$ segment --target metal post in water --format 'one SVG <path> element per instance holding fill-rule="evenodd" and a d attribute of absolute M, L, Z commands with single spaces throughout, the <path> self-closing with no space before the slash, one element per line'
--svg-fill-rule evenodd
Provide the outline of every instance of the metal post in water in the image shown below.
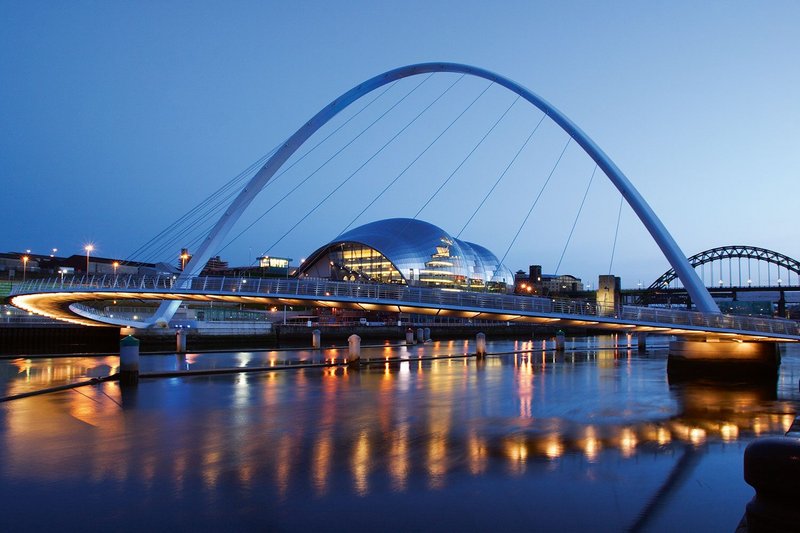
<path fill-rule="evenodd" d="M 637 332 L 638 350 L 640 352 L 645 352 L 646 350 L 646 341 L 648 336 L 648 332 Z"/>
<path fill-rule="evenodd" d="M 320 349 L 321 347 L 321 331 L 318 329 L 316 329 L 312 331 L 312 348 L 315 349 Z"/>
<path fill-rule="evenodd" d="M 486 337 L 483 332 L 479 332 L 476 336 L 476 355 L 480 358 L 485 357 L 486 353 Z"/>
<path fill-rule="evenodd" d="M 177 330 L 176 335 L 176 353 L 186 353 L 186 334 L 181 330 Z"/>
<path fill-rule="evenodd" d="M 132 336 L 128 335 L 120 341 L 120 383 L 123 385 L 134 385 L 138 384 L 139 374 L 139 340 Z"/>
<path fill-rule="evenodd" d="M 564 352 L 565 350 L 565 334 L 562 330 L 558 330 L 557 334 L 556 335 L 556 351 L 559 352 Z"/>
<path fill-rule="evenodd" d="M 361 341 L 361 337 L 355 334 L 348 337 L 349 350 L 348 355 L 348 366 L 352 367 L 360 365 Z"/>

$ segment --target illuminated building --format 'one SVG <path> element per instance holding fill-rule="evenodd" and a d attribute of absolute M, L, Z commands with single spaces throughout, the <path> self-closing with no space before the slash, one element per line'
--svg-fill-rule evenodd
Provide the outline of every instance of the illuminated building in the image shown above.
<path fill-rule="evenodd" d="M 515 290 L 516 294 L 546 295 L 562 293 L 573 293 L 583 290 L 583 285 L 581 279 L 569 274 L 543 274 L 541 265 L 530 265 L 528 274 L 521 270 L 517 272 L 514 278 L 515 282 Z"/>
<path fill-rule="evenodd" d="M 350 230 L 312 253 L 297 273 L 301 276 L 335 280 L 389 283 L 430 286 L 468 290 L 482 290 L 505 291 L 513 284 L 513 273 L 500 263 L 496 256 L 484 247 L 454 238 L 441 228 L 429 223 L 413 219 L 396 218 L 376 221 Z"/>

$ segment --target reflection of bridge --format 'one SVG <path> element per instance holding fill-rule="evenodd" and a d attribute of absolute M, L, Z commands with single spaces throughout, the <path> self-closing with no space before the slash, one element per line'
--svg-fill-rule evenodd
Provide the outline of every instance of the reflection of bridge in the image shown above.
<path fill-rule="evenodd" d="M 587 327 L 592 329 L 631 332 L 653 332 L 691 337 L 714 337 L 733 340 L 800 340 L 800 324 L 790 321 L 628 306 L 606 309 L 592 302 L 576 300 L 558 300 L 503 294 L 411 287 L 404 285 L 337 282 L 305 279 L 290 280 L 200 277 L 192 279 L 189 287 L 179 288 L 173 277 L 98 276 L 86 278 L 37 280 L 18 286 L 11 300 L 14 305 L 30 311 L 89 325 L 105 324 L 138 327 L 147 325 L 133 317 L 114 316 L 114 311 L 88 306 L 80 302 L 120 300 L 219 302 L 271 305 L 309 305 L 319 307 L 344 307 L 375 311 L 428 314 L 455 317 L 550 325 L 558 327 Z"/>

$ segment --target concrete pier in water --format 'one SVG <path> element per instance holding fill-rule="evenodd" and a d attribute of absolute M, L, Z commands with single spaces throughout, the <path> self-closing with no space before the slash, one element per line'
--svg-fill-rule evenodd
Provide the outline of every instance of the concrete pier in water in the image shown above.
<path fill-rule="evenodd" d="M 751 380 L 771 380 L 776 379 L 781 360 L 777 344 L 773 342 L 736 342 L 710 338 L 705 341 L 679 339 L 670 342 L 667 369 L 670 378 L 682 378 L 705 377 L 717 379 L 740 378 Z"/>

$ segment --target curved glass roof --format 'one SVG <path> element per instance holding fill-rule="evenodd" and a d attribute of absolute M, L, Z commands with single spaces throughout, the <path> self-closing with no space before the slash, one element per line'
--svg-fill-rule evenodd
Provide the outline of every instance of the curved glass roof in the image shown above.
<path fill-rule="evenodd" d="M 497 257 L 484 247 L 454 238 L 441 228 L 427 222 L 405 218 L 394 218 L 372 222 L 345 232 L 334 240 L 315 251 L 300 268 L 299 274 L 325 276 L 325 265 L 337 266 L 342 256 L 333 257 L 334 251 L 357 244 L 375 250 L 388 260 L 401 275 L 405 283 L 480 288 L 488 284 L 503 283 L 513 285 L 513 275 L 509 269 L 499 263 Z"/>

